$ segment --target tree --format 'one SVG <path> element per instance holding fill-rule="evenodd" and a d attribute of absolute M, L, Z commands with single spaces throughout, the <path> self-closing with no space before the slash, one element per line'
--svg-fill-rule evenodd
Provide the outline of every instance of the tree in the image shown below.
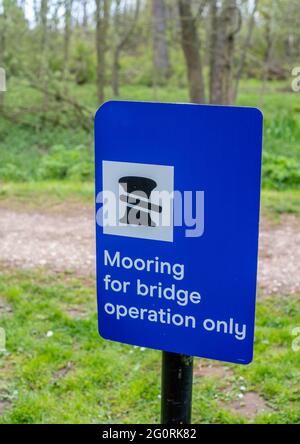
<path fill-rule="evenodd" d="M 97 93 L 99 104 L 103 104 L 105 97 L 104 89 L 105 87 L 105 82 L 106 60 L 107 40 L 107 36 L 109 24 L 110 0 L 95 0 L 96 4 L 96 42 L 97 64 L 97 70 L 96 74 L 97 82 Z"/>
<path fill-rule="evenodd" d="M 39 21 L 39 15 L 38 2 L 37 0 L 33 0 L 33 10 L 35 22 L 36 26 L 37 25 Z"/>
<path fill-rule="evenodd" d="M 265 30 L 264 28 L 266 47 L 265 45 L 263 64 L 264 62 L 262 77 L 261 95 L 260 96 L 261 103 L 263 103 L 265 91 L 266 91 L 266 85 L 268 78 L 270 69 L 272 54 L 274 46 L 275 38 L 274 34 L 275 16 L 276 9 L 275 0 L 272 0 L 272 7 L 271 12 L 267 8 L 264 12 L 265 24 Z"/>
<path fill-rule="evenodd" d="M 232 99 L 233 60 L 235 37 L 241 26 L 241 15 L 237 5 L 236 0 L 223 0 L 221 4 L 216 0 L 211 0 L 210 5 L 210 18 L 211 22 L 210 26 L 211 30 L 210 35 L 210 103 L 215 104 L 221 104 L 226 105 L 231 103 Z"/>
<path fill-rule="evenodd" d="M 71 28 L 72 12 L 73 0 L 65 0 L 64 4 L 65 8 L 65 18 L 64 39 L 64 57 L 63 64 L 62 77 L 64 81 L 66 80 L 68 72 L 69 60 L 70 50 Z"/>
<path fill-rule="evenodd" d="M 254 0 L 254 4 L 251 15 L 250 15 L 248 28 L 246 36 L 242 50 L 235 78 L 235 82 L 232 94 L 232 98 L 231 102 L 234 103 L 236 100 L 238 92 L 239 84 L 240 81 L 244 70 L 248 51 L 251 44 L 251 41 L 255 24 L 255 17 L 258 7 L 259 0 Z"/>
<path fill-rule="evenodd" d="M 155 83 L 164 83 L 166 79 L 170 78 L 171 73 L 171 69 L 169 57 L 169 54 L 166 36 L 166 29 L 167 25 L 166 20 L 166 15 L 165 0 L 151 0 L 152 4 L 152 11 L 153 33 L 153 59 L 154 69 Z"/>
<path fill-rule="evenodd" d="M 87 32 L 88 25 L 88 21 L 87 6 L 88 0 L 83 0 L 82 2 L 83 14 L 82 25 L 85 35 Z"/>
<path fill-rule="evenodd" d="M 7 13 L 6 8 L 7 10 L 7 2 L 4 0 L 2 2 L 2 12 L 0 15 L 0 68 L 5 70 L 4 66 L 5 58 L 6 36 L 6 31 Z M 4 91 L 0 91 L 0 111 L 2 111 L 4 107 Z"/>
<path fill-rule="evenodd" d="M 125 46 L 130 38 L 134 30 L 138 18 L 140 7 L 140 0 L 136 0 L 134 9 L 132 14 L 126 10 L 126 1 L 124 5 L 123 15 L 121 12 L 122 0 L 115 0 L 114 17 L 114 22 L 113 39 L 114 43 L 113 48 L 113 54 L 112 77 L 112 87 L 114 96 L 117 97 L 119 96 L 119 79 L 120 57 L 122 51 Z"/>
<path fill-rule="evenodd" d="M 41 0 L 40 9 L 40 28 L 41 32 L 40 51 L 40 76 L 43 87 L 44 93 L 44 110 L 46 111 L 48 104 L 48 20 L 47 16 L 48 12 L 48 0 Z"/>
<path fill-rule="evenodd" d="M 190 99 L 194 103 L 205 103 L 205 96 L 202 61 L 200 51 L 200 41 L 196 25 L 197 15 L 195 18 L 192 12 L 190 0 L 178 0 L 179 11 L 181 26 L 181 43 L 185 58 L 187 69 Z M 203 6 L 204 8 L 204 1 Z"/>
<path fill-rule="evenodd" d="M 48 0 L 41 0 L 40 9 L 40 17 L 41 37 L 41 46 L 42 64 L 41 66 L 42 70 L 45 69 L 46 59 L 47 44 L 48 30 L 47 28 L 48 24 L 47 20 L 48 8 Z"/>

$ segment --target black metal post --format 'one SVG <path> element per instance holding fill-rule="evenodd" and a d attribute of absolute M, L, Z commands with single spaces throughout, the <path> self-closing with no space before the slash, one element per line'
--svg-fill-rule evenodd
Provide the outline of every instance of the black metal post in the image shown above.
<path fill-rule="evenodd" d="M 191 424 L 192 393 L 193 373 L 193 357 L 185 355 L 167 352 L 162 352 L 162 377 L 161 410 L 161 424 Z"/>

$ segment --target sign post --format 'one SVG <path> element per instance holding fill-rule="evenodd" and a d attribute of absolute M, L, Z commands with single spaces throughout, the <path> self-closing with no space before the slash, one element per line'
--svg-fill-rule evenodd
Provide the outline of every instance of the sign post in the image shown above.
<path fill-rule="evenodd" d="M 162 384 L 161 407 L 161 423 L 164 424 L 176 425 L 183 424 L 191 424 L 192 395 L 193 373 L 193 357 L 169 352 L 162 352 Z"/>
<path fill-rule="evenodd" d="M 262 113 L 255 108 L 111 101 L 106 103 L 98 110 L 95 120 L 96 231 L 98 315 L 100 335 L 105 339 L 163 351 L 162 380 L 162 422 L 172 424 L 189 423 L 191 415 L 192 379 L 193 356 L 240 364 L 249 364 L 253 359 L 259 219 L 262 139 Z"/>

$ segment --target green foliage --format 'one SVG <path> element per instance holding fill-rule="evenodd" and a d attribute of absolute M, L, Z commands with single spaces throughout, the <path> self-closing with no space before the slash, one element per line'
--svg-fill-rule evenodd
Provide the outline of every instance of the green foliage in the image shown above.
<path fill-rule="evenodd" d="M 9 181 L 18 182 L 25 181 L 29 179 L 28 175 L 23 171 L 18 169 L 16 165 L 12 163 L 6 163 L 0 167 L 0 179 L 3 181 Z"/>
<path fill-rule="evenodd" d="M 43 97 L 41 93 L 24 85 L 15 78 L 10 78 L 8 86 L 8 90 L 5 96 L 5 104 L 10 110 L 24 108 L 22 119 L 31 125 L 17 124 L 1 118 L 0 123 L 0 182 L 12 181 L 16 182 L 64 179 L 89 180 L 93 178 L 93 123 L 91 118 L 90 133 L 83 130 L 78 124 L 78 119 L 67 105 L 58 101 L 54 108 L 46 112 L 44 122 L 43 115 L 30 110 L 30 107 L 39 107 Z M 265 117 L 263 168 L 263 187 L 270 189 L 286 189 L 299 186 L 300 152 L 300 122 L 297 110 L 299 97 L 296 93 L 282 92 L 284 83 L 279 82 L 269 82 L 262 109 Z M 188 102 L 187 86 L 179 87 L 175 85 L 182 76 L 182 63 L 173 68 L 173 78 L 167 86 L 154 88 L 135 84 L 125 85 L 126 81 L 152 84 L 151 64 L 147 61 L 149 56 L 143 56 L 145 64 L 143 72 L 144 80 L 131 66 L 131 57 L 122 57 L 123 84 L 121 88 L 121 100 L 128 100 L 175 102 Z M 98 107 L 94 84 L 75 85 L 68 81 L 67 86 L 69 97 L 95 111 Z M 258 106 L 260 98 L 260 84 L 253 80 L 242 81 L 238 105 L 247 106 Z M 79 42 L 75 46 L 72 58 L 81 57 L 93 58 L 93 54 L 86 55 L 84 44 Z M 54 76 L 52 82 L 58 90 L 63 91 L 60 79 Z M 106 91 L 106 99 L 113 98 L 109 86 Z M 72 74 L 76 76 L 76 68 L 72 65 Z M 87 73 L 87 78 L 78 83 L 83 83 L 91 77 Z"/>
<path fill-rule="evenodd" d="M 49 153 L 43 157 L 37 174 L 40 179 L 75 179 L 84 180 L 93 178 L 94 169 L 91 152 L 90 154 L 84 146 L 79 146 L 72 149 L 68 149 L 62 145 L 58 145 L 53 147 Z"/>
<path fill-rule="evenodd" d="M 0 118 L 0 182 L 12 181 L 17 182 L 37 180 L 40 178 L 41 163 L 46 156 L 51 155 L 53 146 L 62 145 L 67 149 L 71 150 L 79 146 L 85 146 L 82 150 L 86 152 L 86 156 L 92 163 L 93 134 L 91 118 L 91 132 L 88 133 L 72 120 L 72 116 L 66 111 L 61 102 L 57 103 L 57 109 L 55 112 L 51 110 L 51 116 L 58 115 L 61 125 L 44 121 L 42 115 L 34 111 L 35 107 L 39 107 L 41 100 L 41 95 L 38 91 L 30 89 L 15 79 L 11 79 L 9 83 L 8 91 L 5 96 L 5 104 L 13 109 L 17 109 L 20 107 L 33 107 L 33 112 L 28 111 L 23 113 L 24 123 L 20 123 L 16 124 L 8 119 Z M 88 176 L 92 177 L 93 171 L 93 167 L 88 175 L 85 169 L 80 175 L 73 167 L 73 176 L 85 178 Z M 85 158 L 84 152 L 78 158 L 81 163 L 80 168 L 84 168 Z"/>
<path fill-rule="evenodd" d="M 77 40 L 73 50 L 72 58 L 71 63 L 71 72 L 75 75 L 75 80 L 78 85 L 82 85 L 94 80 L 95 78 L 96 67 L 96 63 L 95 58 L 89 47 L 85 42 L 81 40 Z"/>
<path fill-rule="evenodd" d="M 266 121 L 265 128 L 265 136 L 269 139 L 283 139 L 286 143 L 293 142 L 298 142 L 299 144 L 300 138 L 300 127 L 297 121 L 294 117 L 289 114 L 284 113 L 279 115 L 278 115 L 273 118 Z"/>
<path fill-rule="evenodd" d="M 263 155 L 262 178 L 262 182 L 263 186 L 270 188 L 280 189 L 298 187 L 300 186 L 300 166 L 298 162 L 292 158 L 289 158 L 285 156 L 277 156 L 273 154 L 264 152 Z"/>

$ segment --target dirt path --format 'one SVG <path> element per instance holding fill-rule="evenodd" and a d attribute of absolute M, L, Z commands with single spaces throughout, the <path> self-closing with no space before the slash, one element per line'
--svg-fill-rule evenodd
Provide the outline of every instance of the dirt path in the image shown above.
<path fill-rule="evenodd" d="M 259 257 L 259 271 L 258 278 L 259 284 L 262 289 L 264 294 L 281 293 L 295 293 L 300 292 L 300 218 L 293 215 L 284 215 L 279 224 L 273 225 L 263 220 L 261 226 L 260 234 Z"/>
<path fill-rule="evenodd" d="M 45 212 L 41 213 L 33 212 L 16 212 L 0 208 L 0 260 L 10 265 L 21 268 L 46 267 L 50 268 L 56 271 L 67 270 L 75 270 L 83 274 L 93 274 L 95 271 L 95 249 L 94 234 L 93 211 L 89 209 L 84 209 L 79 216 L 62 214 L 54 214 Z"/>
<path fill-rule="evenodd" d="M 93 274 L 95 253 L 94 236 L 93 210 L 85 208 L 75 214 L 61 214 L 29 212 L 18 212 L 0 207 L 0 261 L 15 267 L 30 268 L 39 266 L 46 267 L 56 271 L 67 270 L 74 270 L 82 274 Z M 260 241 L 259 284 L 264 294 L 300 292 L 300 219 L 293 216 L 288 215 L 283 217 L 280 224 L 271 224 L 264 220 L 261 225 Z"/>

